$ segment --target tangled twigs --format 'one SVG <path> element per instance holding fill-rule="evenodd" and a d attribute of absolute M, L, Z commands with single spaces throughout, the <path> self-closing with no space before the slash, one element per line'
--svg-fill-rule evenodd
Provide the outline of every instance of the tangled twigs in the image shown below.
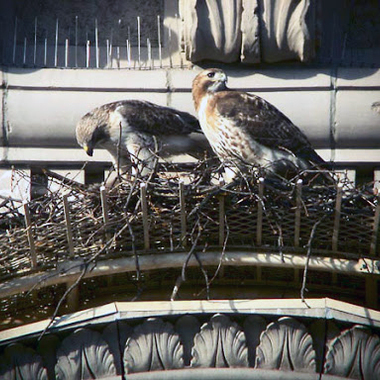
<path fill-rule="evenodd" d="M 95 254 L 84 262 L 82 270 L 78 277 L 73 284 L 69 287 L 67 289 L 63 295 L 60 299 L 55 309 L 50 321 L 40 335 L 38 340 L 41 340 L 44 335 L 48 330 L 54 322 L 58 314 L 60 308 L 62 304 L 65 300 L 69 294 L 80 282 L 84 277 L 88 270 L 89 264 L 93 262 L 104 252 L 106 252 L 109 247 L 113 244 L 113 240 L 120 236 L 127 228 L 131 228 L 128 221 L 124 226 L 124 227 L 119 230 L 105 245 L 102 249 L 101 249 Z M 139 268 L 136 268 L 138 273 L 139 275 Z"/>
<path fill-rule="evenodd" d="M 194 228 L 198 227 L 198 232 L 188 253 L 182 267 L 181 274 L 177 279 L 171 295 L 171 300 L 173 301 L 175 299 L 180 287 L 182 283 L 186 281 L 186 272 L 187 266 L 193 254 L 199 265 L 205 280 L 207 291 L 207 298 L 209 298 L 209 282 L 207 273 L 203 266 L 203 265 L 196 251 L 197 246 L 202 233 L 202 231 L 205 226 L 202 229 L 199 219 L 198 219 Z"/>

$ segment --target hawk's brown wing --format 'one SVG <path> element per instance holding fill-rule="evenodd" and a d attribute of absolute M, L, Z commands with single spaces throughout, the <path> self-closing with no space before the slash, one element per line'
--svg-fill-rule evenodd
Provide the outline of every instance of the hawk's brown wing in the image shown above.
<path fill-rule="evenodd" d="M 196 131 L 200 131 L 200 127 L 197 119 L 189 113 L 181 111 L 168 107 L 160 106 L 146 101 L 132 100 L 127 100 L 109 104 L 108 107 L 113 111 L 117 111 L 128 123 L 131 126 L 138 132 L 146 133 L 157 136 L 162 135 L 188 134 Z"/>
<path fill-rule="evenodd" d="M 323 159 L 315 152 L 307 138 L 298 127 L 293 124 L 285 115 L 274 106 L 258 96 L 236 91 L 230 90 L 228 91 L 222 91 L 215 94 L 215 103 L 217 111 L 222 117 L 229 119 L 239 128 L 243 129 L 252 139 L 269 148 L 282 149 L 288 150 L 298 157 L 315 164 L 319 164 L 324 163 Z"/>

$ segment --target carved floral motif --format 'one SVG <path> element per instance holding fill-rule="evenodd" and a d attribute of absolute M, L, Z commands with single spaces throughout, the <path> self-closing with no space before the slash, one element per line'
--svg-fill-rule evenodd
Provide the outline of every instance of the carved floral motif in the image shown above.
<path fill-rule="evenodd" d="M 372 334 L 370 330 L 361 326 L 356 326 L 345 331 L 332 342 L 327 355 L 325 367 L 325 373 L 355 379 L 371 380 L 376 379 L 380 379 L 380 340 L 378 336 Z"/>
<path fill-rule="evenodd" d="M 183 367 L 183 349 L 178 335 L 170 323 L 164 322 L 160 319 L 149 319 L 135 328 L 133 333 L 127 341 L 124 353 L 124 361 L 126 372 L 139 372 L 161 370 L 174 369 Z"/>
<path fill-rule="evenodd" d="M 183 29 L 182 38 L 187 58 L 193 62 L 198 62 L 204 60 L 212 60 L 227 63 L 241 61 L 246 63 L 273 62 L 292 60 L 309 61 L 315 54 L 314 40 L 315 18 L 313 14 L 315 10 L 314 2 L 307 0 L 214 0 L 179 0 Z"/>
<path fill-rule="evenodd" d="M 227 316 L 217 314 L 211 318 L 210 322 L 203 325 L 200 332 L 195 337 L 193 351 L 192 349 L 193 358 L 191 362 L 192 367 L 248 367 L 248 354 L 245 335 L 240 327 L 236 323 L 231 321 Z"/>
<path fill-rule="evenodd" d="M 4 380 L 28 380 L 32 379 L 39 380 L 47 380 L 47 371 L 43 366 L 41 357 L 35 353 L 33 349 L 26 347 L 21 344 L 12 344 L 6 348 L 3 356 L 0 361 L 0 378 Z"/>
<path fill-rule="evenodd" d="M 15 343 L 9 344 L 0 354 L 0 379 L 9 380 L 87 379 L 108 378 L 117 375 L 122 376 L 126 373 L 176 369 L 187 367 L 219 368 L 232 367 L 252 367 L 274 373 L 294 371 L 294 378 L 300 378 L 304 376 L 317 376 L 317 373 L 323 373 L 341 378 L 367 380 L 380 379 L 380 337 L 374 330 L 357 325 L 341 333 L 336 323 L 322 319 L 317 319 L 307 327 L 292 317 L 283 317 L 274 322 L 269 323 L 266 319 L 257 315 L 237 316 L 245 329 L 225 315 L 216 314 L 201 326 L 200 319 L 192 315 L 186 315 L 176 319 L 175 326 L 158 318 L 130 325 L 122 321 L 114 322 L 103 328 L 99 327 L 95 329 L 84 328 L 76 330 L 62 340 L 62 334 L 58 331 L 53 335 L 45 335 L 39 343 L 28 338 L 25 344 Z M 310 375 L 300 375 L 300 371 Z"/>
<path fill-rule="evenodd" d="M 256 364 L 257 368 L 304 372 L 315 372 L 316 368 L 315 353 L 311 336 L 307 331 L 304 325 L 292 318 L 288 317 L 282 317 L 277 321 L 269 324 L 266 329 L 261 335 L 260 344 L 257 349 Z"/>
<path fill-rule="evenodd" d="M 116 370 L 113 357 L 106 343 L 98 332 L 87 329 L 78 329 L 72 334 L 65 338 L 57 352 L 57 363 L 55 369 L 57 380 L 64 379 L 91 379 L 109 376 L 116 375 Z"/>

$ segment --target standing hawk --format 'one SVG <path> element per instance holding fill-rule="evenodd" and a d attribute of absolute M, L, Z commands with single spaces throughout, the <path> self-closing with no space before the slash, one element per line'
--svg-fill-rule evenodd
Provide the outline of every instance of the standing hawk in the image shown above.
<path fill-rule="evenodd" d="M 275 173 L 285 177 L 313 167 L 323 165 L 324 161 L 314 150 L 305 135 L 281 112 L 274 106 L 258 96 L 229 89 L 226 85 L 227 77 L 223 70 L 212 68 L 203 71 L 196 76 L 193 82 L 192 92 L 195 108 L 198 113 L 201 127 L 211 146 L 221 161 L 226 163 L 235 172 L 254 167 L 262 168 L 267 173 Z"/>
<path fill-rule="evenodd" d="M 207 142 L 199 140 L 192 132 L 201 132 L 198 121 L 193 115 L 170 108 L 157 105 L 147 101 L 131 100 L 124 100 L 103 105 L 94 109 L 82 117 L 76 126 L 76 135 L 78 144 L 83 147 L 87 154 L 92 156 L 94 148 L 98 146 L 107 149 L 113 158 L 114 164 L 123 174 L 132 164 L 134 171 L 144 175 L 149 174 L 154 168 L 157 156 L 164 157 L 187 153 L 196 156 L 202 154 L 207 147 Z"/>

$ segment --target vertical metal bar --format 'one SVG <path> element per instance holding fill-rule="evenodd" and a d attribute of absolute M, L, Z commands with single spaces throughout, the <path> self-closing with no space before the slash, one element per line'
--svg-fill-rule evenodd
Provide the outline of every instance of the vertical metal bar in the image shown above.
<path fill-rule="evenodd" d="M 96 17 L 95 20 L 95 46 L 96 64 L 96 68 L 99 68 L 99 49 L 98 32 L 98 23 Z"/>
<path fill-rule="evenodd" d="M 144 232 L 144 249 L 148 250 L 150 247 L 149 230 L 148 211 L 147 202 L 146 189 L 146 185 L 147 184 L 143 183 L 140 186 L 140 195 L 142 211 L 143 230 Z"/>
<path fill-rule="evenodd" d="M 23 58 L 23 65 L 26 65 L 26 58 L 27 42 L 27 37 L 25 37 L 24 40 Z"/>
<path fill-rule="evenodd" d="M 130 43 L 128 39 L 126 41 L 127 57 L 128 65 L 129 69 L 131 66 L 131 62 L 130 47 Z"/>
<path fill-rule="evenodd" d="M 65 65 L 66 69 L 68 67 L 69 53 L 69 39 L 65 39 Z"/>
<path fill-rule="evenodd" d="M 31 227 L 31 219 L 29 207 L 27 202 L 24 202 L 23 205 L 25 217 L 26 231 L 30 249 L 31 259 L 31 267 L 36 269 L 37 265 L 37 261 L 36 250 L 32 232 Z"/>
<path fill-rule="evenodd" d="M 44 65 L 46 68 L 47 64 L 47 31 L 46 34 L 44 42 Z"/>
<path fill-rule="evenodd" d="M 75 16 L 75 53 L 74 51 L 75 57 L 75 67 L 78 67 L 78 16 Z"/>
<path fill-rule="evenodd" d="M 179 183 L 179 194 L 180 208 L 181 228 L 181 243 L 183 247 L 186 247 L 187 224 L 186 211 L 186 205 L 184 189 L 184 182 L 181 180 Z"/>
<path fill-rule="evenodd" d="M 161 35 L 161 24 L 160 15 L 157 16 L 157 20 L 158 38 L 158 42 L 159 56 L 160 68 L 162 68 L 162 52 Z"/>
<path fill-rule="evenodd" d="M 370 254 L 372 255 L 376 255 L 377 239 L 379 231 L 380 215 L 380 198 L 378 197 L 377 196 L 377 200 L 378 202 L 375 211 L 374 219 L 373 224 L 373 230 L 370 248 Z"/>
<path fill-rule="evenodd" d="M 15 64 L 16 58 L 17 41 L 17 33 L 18 19 L 16 15 L 15 20 L 14 36 L 13 47 L 13 64 Z"/>
<path fill-rule="evenodd" d="M 150 39 L 148 38 L 147 37 L 147 41 L 148 57 L 148 62 L 150 69 L 153 69 L 152 60 L 152 55 Z"/>
<path fill-rule="evenodd" d="M 90 64 L 90 42 L 91 41 L 87 40 L 86 47 L 86 68 L 89 68 Z"/>
<path fill-rule="evenodd" d="M 58 44 L 59 26 L 59 22 L 57 17 L 56 21 L 56 25 L 55 40 L 55 51 L 54 62 L 54 66 L 57 67 L 58 63 Z"/>
<path fill-rule="evenodd" d="M 120 46 L 118 46 L 116 47 L 117 61 L 117 66 L 119 70 L 120 68 Z"/>
<path fill-rule="evenodd" d="M 131 45 L 131 37 L 130 26 L 128 26 L 128 33 L 129 49 L 129 67 L 131 67 L 132 54 Z"/>
<path fill-rule="evenodd" d="M 37 17 L 35 17 L 35 21 L 34 36 L 34 44 L 33 61 L 33 65 L 36 66 L 37 50 L 37 22 Z"/>
<path fill-rule="evenodd" d="M 111 29 L 110 43 L 109 50 L 108 54 L 109 54 L 110 63 L 110 67 L 114 66 L 113 65 L 113 59 L 112 61 L 113 52 L 113 29 Z"/>
<path fill-rule="evenodd" d="M 64 194 L 63 197 L 64 213 L 66 228 L 66 233 L 69 250 L 70 257 L 73 258 L 74 256 L 74 247 L 72 231 L 71 224 L 71 220 L 69 208 L 68 199 L 69 194 Z"/>
<path fill-rule="evenodd" d="M 258 201 L 257 208 L 258 206 L 257 215 L 256 238 L 256 242 L 257 246 L 261 246 L 262 242 L 262 233 L 263 213 L 263 206 L 264 186 L 264 178 L 259 178 L 258 189 Z"/>
<path fill-rule="evenodd" d="M 295 221 L 294 242 L 294 247 L 299 247 L 300 239 L 301 216 L 302 204 L 302 186 L 303 182 L 301 178 L 297 181 L 296 188 L 296 200 Z"/>
<path fill-rule="evenodd" d="M 141 31 L 140 26 L 141 28 L 140 22 L 140 18 L 141 17 L 137 16 L 137 22 L 138 40 L 138 60 L 139 68 L 141 68 Z"/>
<path fill-rule="evenodd" d="M 172 56 L 172 31 L 170 26 L 168 31 L 169 47 L 169 63 L 171 69 L 173 67 Z"/>
<path fill-rule="evenodd" d="M 108 38 L 106 41 L 106 55 L 107 63 L 107 67 L 110 67 L 110 58 L 109 54 L 110 42 Z"/>
<path fill-rule="evenodd" d="M 333 232 L 332 239 L 332 250 L 337 252 L 338 248 L 339 233 L 340 223 L 341 212 L 342 196 L 342 192 L 343 184 L 339 183 L 337 186 L 337 191 L 335 207 L 334 218 Z"/>

